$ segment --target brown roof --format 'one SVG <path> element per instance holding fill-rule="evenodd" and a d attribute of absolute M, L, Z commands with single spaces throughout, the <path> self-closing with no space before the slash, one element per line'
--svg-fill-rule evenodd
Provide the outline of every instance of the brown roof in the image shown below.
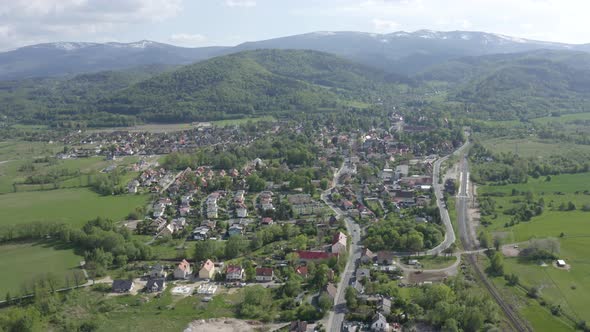
<path fill-rule="evenodd" d="M 306 277 L 308 273 L 308 267 L 306 266 L 300 266 L 296 269 L 296 273 L 302 276 Z"/>
<path fill-rule="evenodd" d="M 273 269 L 271 268 L 256 268 L 256 276 L 267 276 L 269 277 L 273 275 Z"/>

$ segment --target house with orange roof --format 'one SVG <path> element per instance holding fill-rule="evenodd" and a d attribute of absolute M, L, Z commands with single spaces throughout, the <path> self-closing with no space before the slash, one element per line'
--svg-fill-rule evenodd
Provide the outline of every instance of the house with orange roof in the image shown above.
<path fill-rule="evenodd" d="M 174 278 L 177 279 L 188 279 L 192 273 L 193 272 L 190 263 L 184 259 L 183 259 L 174 270 Z"/>

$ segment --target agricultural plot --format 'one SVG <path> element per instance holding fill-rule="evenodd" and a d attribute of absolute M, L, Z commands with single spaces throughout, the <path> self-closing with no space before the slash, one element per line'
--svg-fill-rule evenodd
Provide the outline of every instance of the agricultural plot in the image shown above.
<path fill-rule="evenodd" d="M 549 182 L 544 177 L 537 179 L 529 179 L 528 183 L 499 186 L 482 186 L 477 189 L 480 196 L 489 195 L 495 206 L 495 211 L 493 215 L 483 216 L 483 218 L 491 223 L 488 228 L 495 232 L 501 232 L 508 236 L 507 241 L 512 242 L 525 241 L 533 237 L 557 237 L 564 233 L 564 235 L 590 235 L 590 225 L 586 222 L 590 216 L 590 212 L 582 211 L 583 207 L 590 204 L 590 173 L 582 173 L 578 174 L 568 174 L 553 176 Z M 509 211 L 523 204 L 526 200 L 525 192 L 532 192 L 532 201 L 537 202 L 542 199 L 545 206 L 541 215 L 532 217 L 530 221 L 522 221 L 514 226 L 506 227 L 514 217 Z M 577 209 L 570 211 L 561 211 L 560 207 L 566 206 L 571 202 Z M 519 191 L 519 195 L 512 195 L 512 189 Z"/>
<path fill-rule="evenodd" d="M 590 204 L 590 173 L 555 175 L 548 182 L 546 178 L 529 179 L 528 183 L 502 186 L 483 186 L 478 189 L 479 194 L 493 194 L 489 197 L 494 201 L 496 219 L 492 216 L 483 216 L 491 223 L 488 227 L 492 232 L 505 237 L 504 243 L 527 241 L 531 239 L 552 237 L 558 239 L 560 246 L 559 258 L 563 259 L 572 267 L 568 270 L 556 268 L 552 261 L 525 261 L 519 258 L 505 258 L 505 273 L 509 274 L 513 273 L 518 276 L 522 285 L 528 288 L 537 287 L 543 299 L 548 303 L 546 307 L 542 307 L 537 304 L 526 304 L 521 310 L 522 314 L 534 324 L 535 331 L 560 331 L 569 328 L 562 322 L 567 321 L 571 326 L 571 321 L 558 317 L 552 318 L 549 308 L 559 306 L 563 312 L 577 320 L 590 321 L 590 313 L 587 309 L 590 305 L 590 298 L 579 295 L 590 293 L 590 248 L 587 243 L 590 238 L 590 212 L 583 211 L 583 207 Z M 513 226 L 505 227 L 513 217 L 513 213 L 506 213 L 527 201 L 527 195 L 533 202 L 544 201 L 543 213 L 532 217 L 529 221 L 521 221 Z M 516 297 L 525 302 L 530 302 L 524 293 L 513 287 L 505 286 L 504 291 L 512 294 L 508 297 Z M 569 203 L 575 205 L 575 210 L 568 210 Z M 512 190 L 517 190 L 519 194 L 513 195 Z"/>
<path fill-rule="evenodd" d="M 85 188 L 65 189 L 43 191 L 21 192 L 0 195 L 0 210 L 4 213 L 0 214 L 0 225 L 16 225 L 31 222 L 61 222 L 81 226 L 87 221 L 99 216 L 109 218 L 118 221 L 125 217 L 138 206 L 144 206 L 147 202 L 148 196 L 142 195 L 102 196 Z"/>
<path fill-rule="evenodd" d="M 47 242 L 41 242 L 39 243 L 16 243 L 0 245 L 0 271 L 2 271 L 2 283 L 0 283 L 0 294 L 6 294 L 8 291 L 13 297 L 21 293 L 21 287 L 23 283 L 31 281 L 37 277 L 43 277 L 49 274 L 53 275 L 59 288 L 66 286 L 66 275 L 69 279 L 70 286 L 74 285 L 73 271 L 79 269 L 79 262 L 84 258 L 76 255 L 72 249 L 59 249 L 51 243 Z"/>
<path fill-rule="evenodd" d="M 532 137 L 528 138 L 506 138 L 487 138 L 481 141 L 486 148 L 498 153 L 509 153 L 507 152 L 517 153 L 522 157 L 544 158 L 553 155 L 574 155 L 582 153 L 590 153 L 590 146 L 586 145 L 572 144 L 565 144 L 562 142 L 547 141 Z"/>

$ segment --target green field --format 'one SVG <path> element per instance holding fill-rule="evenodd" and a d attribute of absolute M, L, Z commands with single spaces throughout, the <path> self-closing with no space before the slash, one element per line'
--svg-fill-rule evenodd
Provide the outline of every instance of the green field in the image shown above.
<path fill-rule="evenodd" d="M 51 243 L 18 243 L 10 244 L 0 245 L 0 271 L 2 271 L 2 283 L 0 283 L 0 294 L 5 294 L 9 290 L 13 296 L 20 293 L 22 284 L 30 281 L 37 277 L 51 273 L 56 277 L 59 287 L 65 286 L 65 275 L 71 275 L 73 270 L 79 267 L 79 262 L 84 258 L 76 255 L 72 249 L 58 249 Z M 73 279 L 70 277 L 71 285 L 73 285 Z"/>
<path fill-rule="evenodd" d="M 247 118 L 233 119 L 223 120 L 211 121 L 210 123 L 215 126 L 221 126 L 219 127 L 227 126 L 231 126 L 243 124 L 249 122 L 270 121 L 268 122 L 276 121 L 276 118 L 272 116 L 263 116 L 261 117 L 255 117 Z"/>
<path fill-rule="evenodd" d="M 16 225 L 24 223 L 42 221 L 61 222 L 81 226 L 87 221 L 98 216 L 110 218 L 116 221 L 121 220 L 138 206 L 142 206 L 147 203 L 148 195 L 101 196 L 85 188 L 77 189 L 64 189 L 44 191 L 22 192 L 0 195 L 0 224 Z"/>
<path fill-rule="evenodd" d="M 485 147 L 497 153 L 509 153 L 507 152 L 517 153 L 522 157 L 546 158 L 552 155 L 570 155 L 582 153 L 590 153 L 590 146 L 569 143 L 565 144 L 561 142 L 546 141 L 533 137 L 528 138 L 489 138 L 480 140 Z"/>
<path fill-rule="evenodd" d="M 559 239 L 561 250 L 559 256 L 571 265 L 570 271 L 554 268 L 551 261 L 545 262 L 548 266 L 543 267 L 537 262 L 523 262 L 516 258 L 505 258 L 505 273 L 513 273 L 519 276 L 521 284 L 527 287 L 539 287 L 541 295 L 548 304 L 561 306 L 562 310 L 576 319 L 590 321 L 590 298 L 579 294 L 590 294 L 590 247 L 587 242 L 590 238 L 590 213 L 579 210 L 583 205 L 590 204 L 590 195 L 583 193 L 590 191 L 590 173 L 555 175 L 551 180 L 529 178 L 528 183 L 499 186 L 482 186 L 478 188 L 478 194 L 487 193 L 505 193 L 504 197 L 492 196 L 496 204 L 497 219 L 490 219 L 493 223 L 488 227 L 492 231 L 506 236 L 505 243 L 526 241 L 532 238 L 554 237 Z M 533 193 L 533 202 L 543 198 L 545 205 L 544 212 L 527 222 L 522 222 L 510 227 L 503 226 L 513 217 L 502 212 L 519 204 L 526 199 L 524 195 L 511 196 L 512 189 L 524 192 L 529 191 Z M 522 307 L 521 312 L 533 325 L 536 331 L 558 331 L 564 329 L 563 323 L 558 319 L 553 318 L 546 308 L 530 304 Z M 558 205 L 572 201 L 578 208 L 574 211 L 559 211 Z M 505 291 L 526 301 L 526 296 L 513 287 L 506 287 Z"/>
<path fill-rule="evenodd" d="M 590 173 L 581 173 L 577 174 L 568 174 L 553 176 L 551 181 L 547 182 L 544 178 L 535 179 L 529 178 L 528 183 L 497 186 L 478 186 L 478 194 L 491 193 L 502 193 L 506 196 L 491 198 L 496 202 L 497 218 L 488 218 L 493 224 L 489 226 L 490 230 L 507 234 L 509 242 L 518 242 L 528 240 L 533 237 L 541 238 L 550 236 L 555 237 L 559 236 L 562 232 L 566 235 L 590 235 L 590 224 L 586 222 L 590 217 L 590 213 L 579 210 L 586 204 L 590 204 L 590 195 L 584 194 L 584 191 L 590 190 Z M 545 202 L 545 208 L 543 214 L 533 217 L 529 222 L 523 222 L 511 227 L 504 226 L 513 217 L 502 212 L 512 207 L 517 206 L 524 200 L 524 195 L 511 196 L 512 188 L 522 192 L 531 191 L 534 195 L 533 201 L 538 201 L 541 197 Z M 559 204 L 571 202 L 576 205 L 577 211 L 558 211 Z"/>
<path fill-rule="evenodd" d="M 540 123 L 544 124 L 551 123 L 566 123 L 578 120 L 590 120 L 590 112 L 587 112 L 583 113 L 564 114 L 558 117 L 545 117 L 533 119 L 532 121 L 536 123 Z"/>
<path fill-rule="evenodd" d="M 235 290 L 230 294 L 224 288 L 220 289 L 210 302 L 202 302 L 202 295 L 184 297 L 171 295 L 170 287 L 159 296 L 149 295 L 142 293 L 135 295 L 112 296 L 101 291 L 88 288 L 80 291 L 74 296 L 70 296 L 61 307 L 70 320 L 81 322 L 93 320 L 97 327 L 97 331 L 182 331 L 192 320 L 222 317 L 236 317 L 235 306 L 242 301 L 242 294 L 240 290 Z"/>

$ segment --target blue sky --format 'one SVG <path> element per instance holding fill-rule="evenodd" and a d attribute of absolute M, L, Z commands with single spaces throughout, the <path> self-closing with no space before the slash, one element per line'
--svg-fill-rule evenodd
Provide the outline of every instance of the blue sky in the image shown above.
<path fill-rule="evenodd" d="M 587 16 L 590 11 L 590 1 L 585 0 L 340 0 L 89 0 L 10 0 L 3 3 L 0 9 L 0 51 L 36 43 L 62 41 L 114 41 L 127 42 L 145 39 L 192 47 L 216 45 L 234 45 L 246 41 L 265 39 L 315 31 L 361 31 L 377 33 L 387 33 L 401 30 L 410 31 L 425 29 L 448 31 L 453 30 L 469 30 L 493 32 L 524 38 L 575 43 L 590 43 L 590 25 Z"/>

